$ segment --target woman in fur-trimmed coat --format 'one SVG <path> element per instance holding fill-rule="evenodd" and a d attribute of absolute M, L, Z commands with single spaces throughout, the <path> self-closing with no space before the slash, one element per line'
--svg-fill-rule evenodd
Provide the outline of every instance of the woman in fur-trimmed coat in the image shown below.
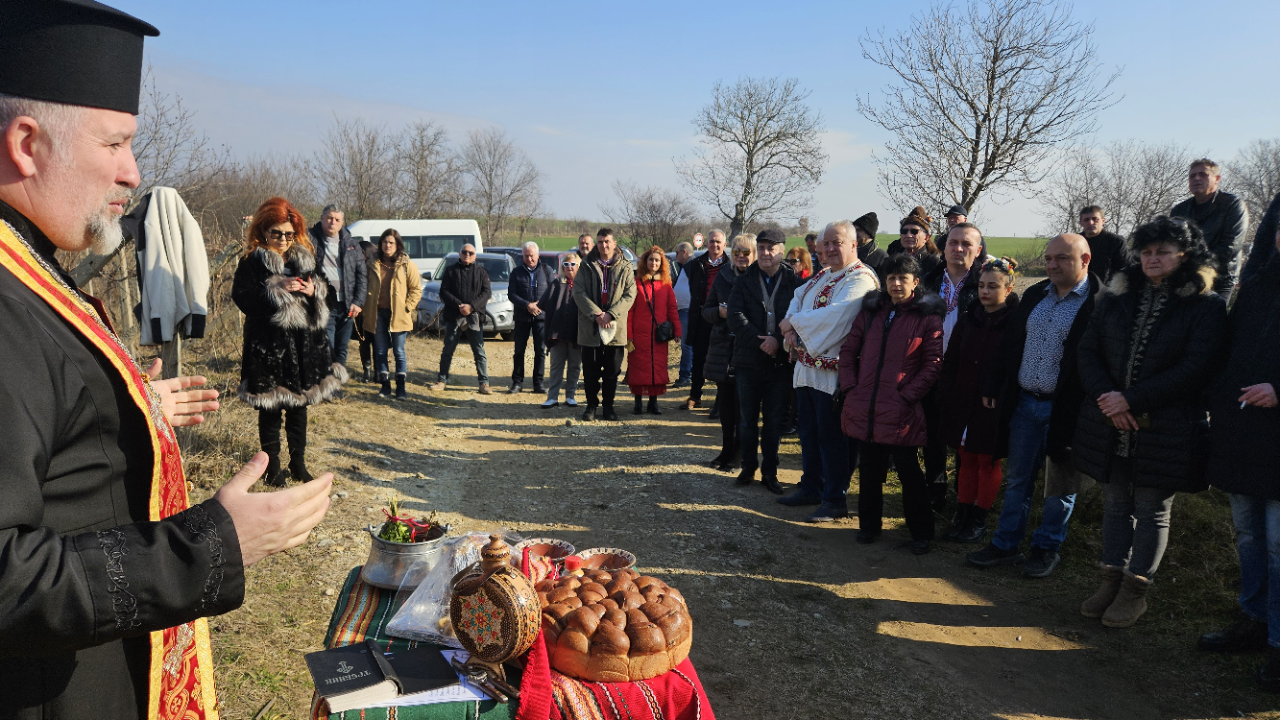
<path fill-rule="evenodd" d="M 297 480 L 306 481 L 313 479 L 305 465 L 307 406 L 324 401 L 333 395 L 347 378 L 346 369 L 331 361 L 331 350 L 325 329 L 329 314 L 325 301 L 327 286 L 316 266 L 301 215 L 283 198 L 271 198 L 259 208 L 250 224 L 247 253 L 240 261 L 233 280 L 232 299 L 245 315 L 240 398 L 259 410 L 259 432 L 262 449 L 270 458 L 264 481 L 273 486 L 284 486 L 286 479 L 280 465 L 280 429 L 283 418 L 290 451 L 289 473 Z"/>
<path fill-rule="evenodd" d="M 1082 614 L 1112 627 L 1130 627 L 1146 609 L 1145 598 L 1168 541 L 1171 508 L 1175 492 L 1196 492 L 1207 488 L 1205 475 L 1210 446 L 1206 393 L 1221 365 L 1227 340 L 1226 302 L 1212 291 L 1216 277 L 1211 255 L 1198 228 L 1179 218 L 1159 217 L 1135 230 L 1130 241 L 1130 256 L 1137 262 L 1114 276 L 1099 299 L 1077 351 L 1079 374 L 1085 393 L 1072 448 L 1075 467 L 1103 484 L 1102 587 L 1082 605 Z"/>

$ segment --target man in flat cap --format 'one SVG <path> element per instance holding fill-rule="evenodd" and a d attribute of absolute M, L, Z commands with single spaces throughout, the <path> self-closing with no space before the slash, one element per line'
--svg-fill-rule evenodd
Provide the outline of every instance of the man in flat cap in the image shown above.
<path fill-rule="evenodd" d="M 79 290 L 55 258 L 55 251 L 110 251 L 122 241 L 119 220 L 140 178 L 131 150 L 140 86 L 143 37 L 159 33 L 146 23 L 90 0 L 4 0 L 0 5 L 0 369 L 0 618 L 0 718 L 217 718 L 207 617 L 232 610 L 244 600 L 244 567 L 303 541 L 327 509 L 331 476 L 278 493 L 247 493 L 266 466 L 261 452 L 208 501 L 190 506 L 173 426 L 194 424 L 216 406 L 213 391 L 187 390 L 205 379 L 151 380 L 158 363 L 145 374 L 117 341 L 101 304 Z"/>

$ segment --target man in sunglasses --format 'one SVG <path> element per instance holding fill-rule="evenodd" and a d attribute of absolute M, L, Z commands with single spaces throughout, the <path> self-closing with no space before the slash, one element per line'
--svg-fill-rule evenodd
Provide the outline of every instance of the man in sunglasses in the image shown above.
<path fill-rule="evenodd" d="M 446 269 L 441 279 L 440 296 L 444 302 L 443 315 L 444 343 L 439 365 L 439 377 L 431 390 L 442 391 L 446 388 L 453 355 L 460 337 L 465 335 L 471 347 L 477 371 L 480 395 L 492 394 L 487 378 L 487 357 L 485 353 L 482 320 L 486 311 L 486 305 L 492 294 L 488 272 L 476 262 L 476 251 L 474 245 L 466 244 L 459 251 L 459 261 Z"/>

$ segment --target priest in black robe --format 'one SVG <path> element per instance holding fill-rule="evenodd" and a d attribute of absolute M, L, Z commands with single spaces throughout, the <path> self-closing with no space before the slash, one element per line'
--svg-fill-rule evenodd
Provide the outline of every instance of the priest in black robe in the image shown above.
<path fill-rule="evenodd" d="M 120 243 L 119 219 L 139 178 L 130 147 L 138 110 L 143 36 L 159 34 L 152 26 L 91 0 L 4 0 L 0 5 L 0 718 L 126 718 L 217 717 L 206 618 L 235 609 L 244 601 L 245 566 L 302 542 L 327 509 L 331 475 L 278 493 L 248 493 L 267 463 L 261 452 L 209 501 L 188 507 L 173 425 L 193 424 L 216 405 L 214 391 L 186 390 L 204 379 L 151 380 L 120 347 L 100 304 L 79 290 L 54 257 L 58 249 L 108 251 Z M 177 702 L 159 698 L 159 687 L 181 686 L 186 692 Z"/>

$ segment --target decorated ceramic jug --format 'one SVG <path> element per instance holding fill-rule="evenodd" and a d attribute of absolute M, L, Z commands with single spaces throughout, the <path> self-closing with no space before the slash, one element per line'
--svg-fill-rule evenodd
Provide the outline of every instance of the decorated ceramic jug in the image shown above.
<path fill-rule="evenodd" d="M 477 659 L 492 663 L 500 663 L 523 654 L 531 647 L 541 626 L 541 610 L 538 597 L 532 585 L 510 562 L 511 551 L 498 534 L 492 534 L 488 545 L 481 549 L 481 560 L 455 575 L 452 582 L 453 593 L 450 605 L 450 616 L 453 628 L 461 644 Z"/>

